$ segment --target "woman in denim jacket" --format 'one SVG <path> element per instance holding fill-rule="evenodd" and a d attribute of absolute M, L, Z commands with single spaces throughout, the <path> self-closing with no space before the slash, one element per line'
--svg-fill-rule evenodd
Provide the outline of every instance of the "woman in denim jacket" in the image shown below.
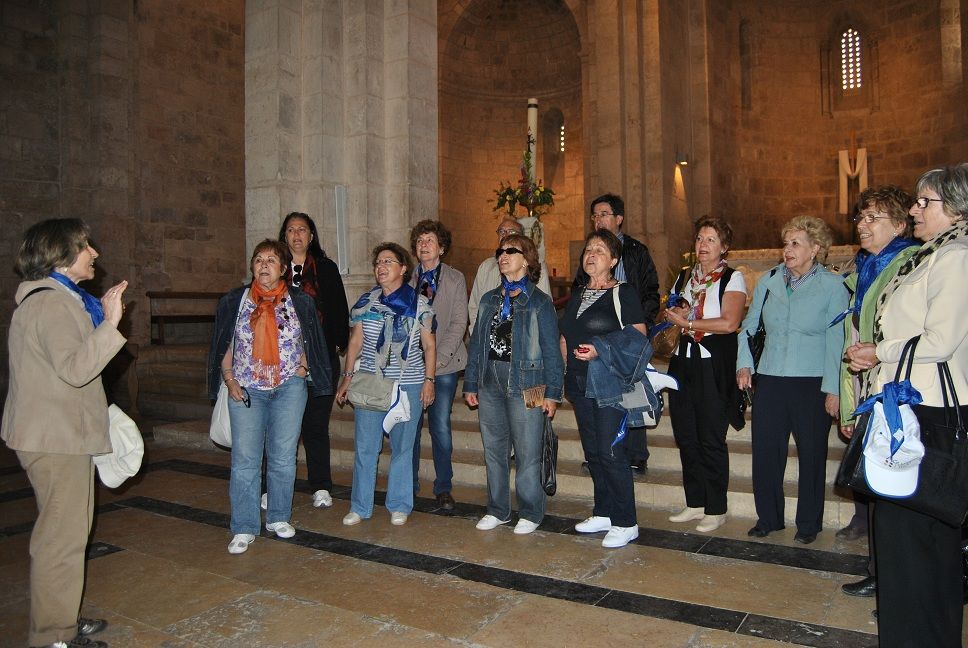
<path fill-rule="evenodd" d="M 540 462 L 544 416 L 553 417 L 562 394 L 563 363 L 559 351 L 556 313 L 550 297 L 535 286 L 541 274 L 537 251 L 531 239 L 521 235 L 512 235 L 503 239 L 495 253 L 502 276 L 502 286 L 485 294 L 481 301 L 479 314 L 471 339 L 464 381 L 464 398 L 471 407 L 478 406 L 481 432 L 485 455 L 488 492 L 488 513 L 476 524 L 479 530 L 489 530 L 510 521 L 510 455 L 513 446 L 516 465 L 515 487 L 520 518 L 513 532 L 520 535 L 531 533 L 540 525 L 545 512 L 546 496 L 541 485 Z"/>

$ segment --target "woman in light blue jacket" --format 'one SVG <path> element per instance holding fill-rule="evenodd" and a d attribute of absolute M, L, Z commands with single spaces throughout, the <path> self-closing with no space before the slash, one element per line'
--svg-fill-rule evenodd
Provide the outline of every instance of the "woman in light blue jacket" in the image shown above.
<path fill-rule="evenodd" d="M 811 544 L 821 529 L 823 516 L 827 438 L 832 416 L 839 416 L 839 374 L 843 341 L 843 327 L 829 325 L 847 306 L 848 294 L 841 276 L 828 271 L 822 266 L 832 241 L 832 232 L 821 219 L 814 217 L 796 217 L 782 227 L 783 263 L 766 274 L 756 286 L 750 309 L 742 325 L 737 363 L 737 383 L 740 389 L 751 388 L 754 365 L 748 341 L 757 330 L 762 312 L 766 338 L 764 349 L 755 372 L 758 376 L 753 401 L 752 442 L 754 495 L 758 521 L 747 533 L 752 537 L 764 537 L 774 530 L 784 529 L 784 503 L 783 482 L 789 438 L 792 431 L 798 452 L 799 468 L 796 542 Z"/>

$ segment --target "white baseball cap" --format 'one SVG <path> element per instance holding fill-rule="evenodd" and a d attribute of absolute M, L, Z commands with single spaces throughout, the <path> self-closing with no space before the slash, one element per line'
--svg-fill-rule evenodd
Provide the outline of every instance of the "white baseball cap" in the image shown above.
<path fill-rule="evenodd" d="M 925 453 L 924 446 L 920 439 L 920 425 L 911 407 L 905 404 L 899 406 L 902 423 L 901 429 L 892 432 L 885 418 L 883 404 L 879 401 L 873 405 L 873 412 L 870 418 L 864 450 L 864 463 L 866 482 L 875 493 L 890 497 L 909 497 L 917 490 L 919 466 Z M 898 449 L 892 454 L 892 444 L 895 440 L 900 442 Z"/>

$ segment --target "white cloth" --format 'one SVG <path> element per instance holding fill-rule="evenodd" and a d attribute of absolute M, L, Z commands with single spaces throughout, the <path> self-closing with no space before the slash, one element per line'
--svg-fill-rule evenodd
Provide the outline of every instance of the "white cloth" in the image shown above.
<path fill-rule="evenodd" d="M 856 167 L 851 167 L 848 150 L 843 150 L 839 151 L 839 214 L 848 214 L 848 185 L 849 179 L 858 178 L 858 192 L 862 192 L 868 187 L 867 166 L 867 159 L 866 148 L 858 148 L 857 152 Z"/>
<path fill-rule="evenodd" d="M 486 259 L 480 264 L 473 284 L 468 303 L 469 331 L 472 335 L 476 321 L 481 299 L 488 292 L 501 285 L 501 275 L 496 260 L 493 256 Z M 540 263 L 541 275 L 537 284 L 538 288 L 551 297 L 551 292 L 546 263 Z"/>

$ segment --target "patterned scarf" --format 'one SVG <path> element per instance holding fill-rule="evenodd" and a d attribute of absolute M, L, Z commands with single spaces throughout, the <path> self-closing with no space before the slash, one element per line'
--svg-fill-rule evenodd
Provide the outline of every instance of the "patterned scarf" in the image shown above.
<path fill-rule="evenodd" d="M 789 291 L 793 292 L 806 282 L 811 277 L 815 275 L 819 270 L 821 264 L 814 262 L 810 270 L 804 273 L 799 277 L 793 277 L 793 275 L 789 268 L 785 265 L 783 267 L 783 275 L 785 283 Z"/>
<path fill-rule="evenodd" d="M 409 348 L 408 342 L 413 323 L 416 319 L 416 312 L 419 296 L 415 289 L 406 282 L 399 288 L 388 295 L 383 295 L 382 289 L 378 286 L 362 295 L 351 310 L 351 322 L 366 319 L 383 321 L 383 326 L 376 344 L 376 353 L 379 358 L 386 358 L 386 363 L 380 367 L 386 367 L 389 362 L 389 354 L 396 348 L 401 361 L 406 361 Z M 389 350 L 386 345 L 388 338 L 390 342 Z"/>
<path fill-rule="evenodd" d="M 287 293 L 287 284 L 281 280 L 273 290 L 264 290 L 257 281 L 253 281 L 250 287 L 250 297 L 256 305 L 250 317 L 249 321 L 253 334 L 253 358 L 257 363 L 257 376 L 271 385 L 278 384 L 280 372 L 280 360 L 278 336 L 279 332 L 275 314 L 276 307 L 280 304 Z"/>
<path fill-rule="evenodd" d="M 900 252 L 910 246 L 918 245 L 917 241 L 907 238 L 894 238 L 878 254 L 872 254 L 863 249 L 859 250 L 855 258 L 855 264 L 858 276 L 855 294 L 854 304 L 838 316 L 831 322 L 831 326 L 840 322 L 852 313 L 860 314 L 864 298 L 871 285 Z"/>
<path fill-rule="evenodd" d="M 715 268 L 708 273 L 702 274 L 701 265 L 697 263 L 693 269 L 690 291 L 692 304 L 688 319 L 693 321 L 704 319 L 704 304 L 708 290 L 720 280 L 727 266 L 725 259 L 721 259 Z M 705 333 L 693 330 L 692 335 L 696 341 L 700 341 Z"/>
<path fill-rule="evenodd" d="M 321 324 L 325 323 L 325 314 L 319 307 L 319 297 L 318 292 L 319 284 L 317 274 L 317 267 L 315 258 L 308 253 L 303 263 L 302 276 L 300 283 L 296 286 L 311 297 L 316 305 L 316 310 Z M 290 274 L 290 285 L 296 285 L 292 280 L 292 274 Z"/>
<path fill-rule="evenodd" d="M 428 300 L 432 304 L 436 293 L 442 264 L 438 263 L 434 268 L 426 271 L 420 271 L 417 283 L 420 291 Z"/>
<path fill-rule="evenodd" d="M 519 290 L 526 295 L 528 294 L 528 276 L 527 274 L 519 280 L 515 281 L 509 281 L 502 273 L 501 279 L 503 290 L 503 302 L 500 314 L 500 321 L 504 322 L 511 316 L 511 292 L 515 290 Z"/>
<path fill-rule="evenodd" d="M 85 311 L 90 315 L 93 324 L 96 329 L 104 320 L 103 306 L 98 299 L 80 287 L 68 277 L 53 270 L 49 276 L 75 293 L 81 298 Z"/>

